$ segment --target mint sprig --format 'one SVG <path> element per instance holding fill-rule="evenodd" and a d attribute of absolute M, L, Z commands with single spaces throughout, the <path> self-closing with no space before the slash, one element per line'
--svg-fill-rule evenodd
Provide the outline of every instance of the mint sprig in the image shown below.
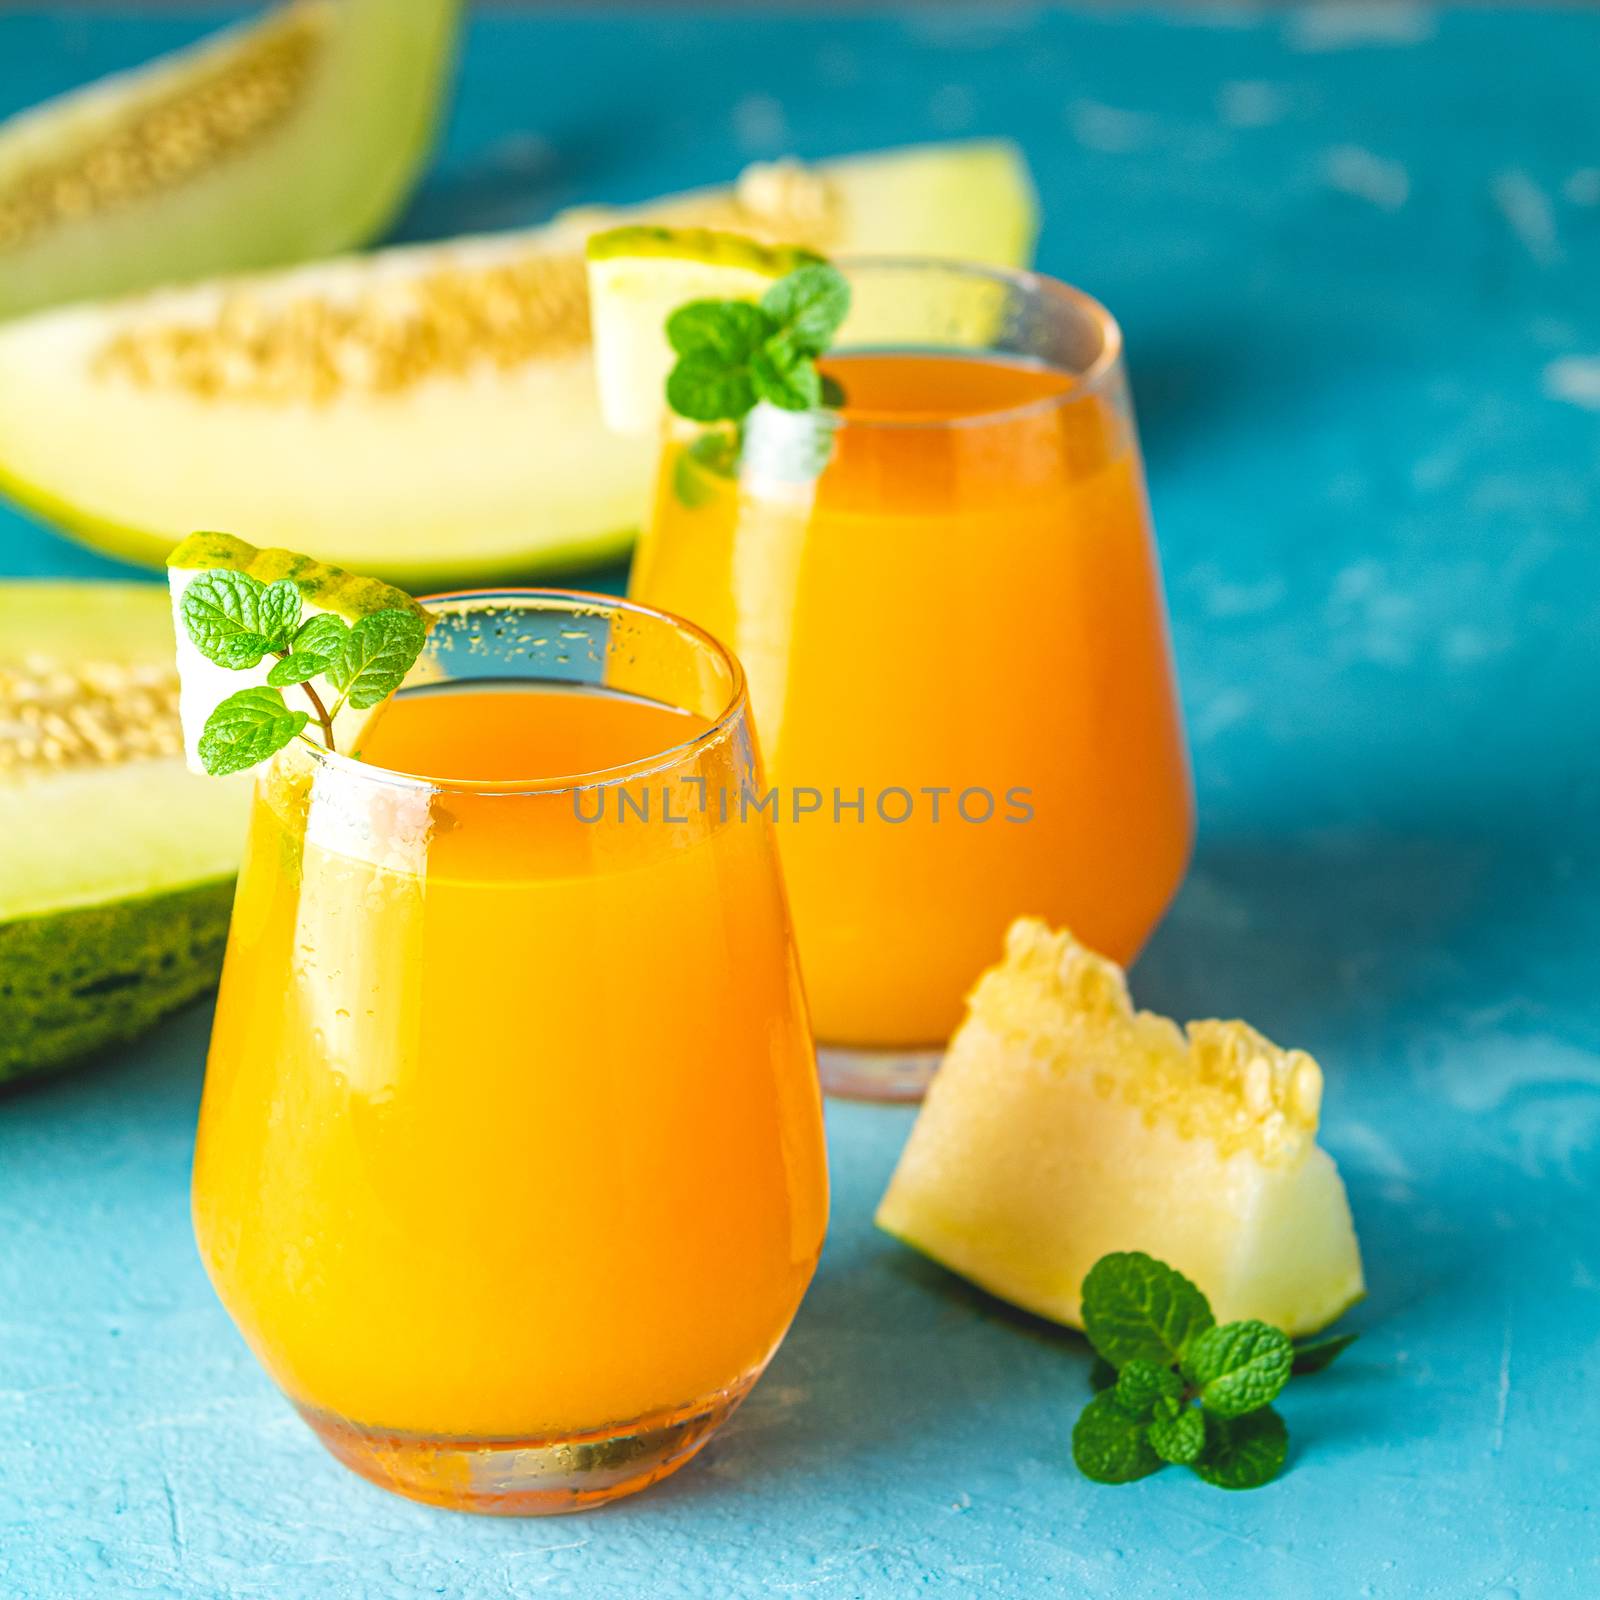
<path fill-rule="evenodd" d="M 264 685 L 243 690 L 221 701 L 209 716 L 198 743 L 199 758 L 208 774 L 222 775 L 253 766 L 283 748 L 315 718 L 327 749 L 334 750 L 333 720 L 346 703 L 361 710 L 375 705 L 397 689 L 420 653 L 428 627 L 414 611 L 390 608 L 366 615 L 352 627 L 332 613 L 320 613 L 302 622 L 303 600 L 298 586 L 287 577 L 267 585 L 246 572 L 216 567 L 197 575 L 185 590 L 179 611 L 189 641 L 209 660 L 229 670 L 253 670 L 269 655 L 275 658 Z M 291 710 L 281 691 L 298 688 L 311 709 Z M 330 705 L 313 683 L 318 677 L 328 686 Z"/>
<path fill-rule="evenodd" d="M 850 303 L 849 283 L 835 267 L 821 262 L 804 265 L 775 282 L 757 304 L 741 300 L 698 300 L 682 306 L 670 315 L 665 326 L 668 341 L 678 358 L 667 379 L 667 402 L 676 413 L 697 422 L 741 421 L 760 400 L 788 411 L 812 410 L 823 403 L 823 382 L 815 364 L 847 317 Z"/>
<path fill-rule="evenodd" d="M 803 265 L 775 282 L 758 303 L 740 300 L 699 300 L 680 307 L 666 321 L 666 336 L 678 359 L 667 377 L 666 399 L 673 412 L 706 425 L 735 425 L 709 436 L 716 442 L 698 459 L 698 466 L 730 475 L 736 469 L 745 420 L 762 403 L 793 414 L 842 405 L 845 396 L 836 381 L 822 375 L 816 365 L 849 314 L 850 288 L 842 273 L 827 263 Z M 831 430 L 819 427 L 817 448 L 803 452 L 808 477 L 821 471 L 831 449 Z"/>
<path fill-rule="evenodd" d="M 1232 1490 L 1259 1487 L 1277 1476 L 1287 1460 L 1287 1426 L 1271 1405 L 1293 1375 L 1322 1371 L 1356 1338 L 1351 1333 L 1296 1346 L 1279 1330 L 1256 1319 L 1217 1325 L 1205 1295 L 1186 1276 L 1142 1252 L 1117 1252 L 1098 1260 L 1081 1287 L 1084 1329 L 1098 1356 L 1090 1377 L 1096 1392 L 1078 1418 L 1071 1437 L 1074 1460 L 1084 1474 L 1097 1482 L 1122 1483 L 1149 1475 L 1165 1464 L 1188 1465 L 1207 1483 Z"/>

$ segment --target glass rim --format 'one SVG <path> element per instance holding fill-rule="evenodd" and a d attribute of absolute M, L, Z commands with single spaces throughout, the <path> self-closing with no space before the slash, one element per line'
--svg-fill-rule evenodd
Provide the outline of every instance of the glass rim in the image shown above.
<path fill-rule="evenodd" d="M 1066 281 L 1034 270 L 993 265 L 965 258 L 890 254 L 843 255 L 834 262 L 848 277 L 852 269 L 942 270 L 971 278 L 1006 285 L 1050 301 L 1093 326 L 1100 338 L 1099 351 L 1082 372 L 1066 374 L 1072 379 L 1061 392 L 999 409 L 941 418 L 902 418 L 888 412 L 867 412 L 857 418 L 846 411 L 831 411 L 841 429 L 903 431 L 963 429 L 1006 424 L 1047 414 L 1102 390 L 1121 366 L 1125 340 L 1119 322 L 1101 301 Z M 834 354 L 882 350 L 886 354 L 902 346 L 841 346 Z"/>
<path fill-rule="evenodd" d="M 509 587 L 448 590 L 417 597 L 420 606 L 461 601 L 546 601 L 550 610 L 623 612 L 674 629 L 702 647 L 727 670 L 729 686 L 721 709 L 708 727 L 686 739 L 630 761 L 586 772 L 513 779 L 432 778 L 374 764 L 328 748 L 303 730 L 294 742 L 319 765 L 355 781 L 435 794 L 507 797 L 578 793 L 672 769 L 724 739 L 747 713 L 748 693 L 744 670 L 736 654 L 712 634 L 676 613 L 616 595 L 551 586 Z M 559 685 L 586 687 L 575 680 L 546 680 Z"/>

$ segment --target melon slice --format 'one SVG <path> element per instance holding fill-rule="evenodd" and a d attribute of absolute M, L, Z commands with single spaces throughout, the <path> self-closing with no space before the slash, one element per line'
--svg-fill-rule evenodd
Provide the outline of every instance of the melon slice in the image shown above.
<path fill-rule="evenodd" d="M 612 434 L 599 417 L 589 330 L 583 243 L 601 217 L 591 213 L 530 232 L 379 252 L 372 256 L 44 313 L 0 328 L 0 487 L 94 547 L 155 565 L 193 528 L 224 526 L 257 544 L 290 546 L 417 591 L 558 570 L 620 555 L 629 545 L 647 499 L 654 441 Z M 755 169 L 735 188 L 639 208 L 686 226 L 702 220 L 768 239 L 776 234 L 817 249 L 884 248 L 1014 262 L 1032 240 L 1033 206 L 1024 168 L 1011 146 L 932 147 L 804 169 Z"/>
<path fill-rule="evenodd" d="M 115 76 L 27 111 L 0 125 L 0 318 L 47 305 L 228 271 L 267 267 L 346 249 L 378 234 L 408 193 L 426 149 L 449 62 L 457 0 L 292 0 L 258 21 L 225 32 L 142 69 Z"/>
<path fill-rule="evenodd" d="M 1079 1289 L 1089 1268 L 1107 1252 L 1140 1249 L 1180 1270 L 1206 1293 L 1219 1321 L 1258 1318 L 1297 1336 L 1324 1327 L 1363 1295 L 1362 1268 L 1345 1191 L 1331 1158 L 1316 1143 L 1323 1075 L 1309 1054 L 1280 1050 L 1242 1022 L 1192 1022 L 1186 1034 L 1168 1019 L 1131 1009 L 1122 970 L 1036 920 L 1023 919 L 1010 929 L 1004 961 L 984 974 L 933 1083 L 876 1217 L 880 1227 L 990 1291 L 1042 1316 L 1081 1328 Z"/>
<path fill-rule="evenodd" d="M 0 837 L 13 842 L 0 859 L 0 1082 L 64 1065 L 108 1044 L 127 1039 L 214 984 L 220 969 L 235 874 L 243 842 L 250 779 L 201 779 L 186 771 L 181 752 L 172 633 L 166 598 L 159 586 L 143 584 L 0 582 Z"/>
<path fill-rule="evenodd" d="M 198 748 L 208 717 L 225 698 L 248 688 L 266 686 L 275 658 L 267 655 L 254 668 L 228 668 L 212 662 L 192 643 L 184 619 L 184 601 L 192 584 L 204 572 L 220 569 L 243 573 L 266 586 L 288 578 L 301 593 L 300 626 L 320 615 L 333 614 L 351 626 L 367 615 L 389 609 L 409 610 L 426 622 L 424 610 L 406 594 L 378 580 L 356 575 L 284 549 L 261 549 L 225 533 L 198 533 L 181 542 L 167 560 L 177 670 L 180 684 L 178 707 L 185 759 L 192 773 L 205 773 Z M 328 684 L 313 680 L 325 707 L 333 712 L 332 729 L 336 749 L 349 752 L 358 745 L 361 730 L 376 708 L 347 705 L 337 711 Z M 282 692 L 290 709 L 314 711 L 303 687 L 294 684 Z"/>

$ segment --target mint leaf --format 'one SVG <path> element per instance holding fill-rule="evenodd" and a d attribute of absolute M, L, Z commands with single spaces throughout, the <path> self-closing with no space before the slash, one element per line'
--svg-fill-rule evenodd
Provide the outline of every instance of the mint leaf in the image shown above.
<path fill-rule="evenodd" d="M 314 654 L 334 659 L 341 653 L 349 634 L 349 628 L 342 618 L 335 614 L 326 612 L 316 614 L 305 622 L 293 637 L 291 648 L 295 654 Z"/>
<path fill-rule="evenodd" d="M 258 598 L 258 631 L 268 639 L 272 649 L 286 649 L 298 626 L 302 607 L 300 592 L 292 580 L 286 578 L 278 580 L 263 588 Z"/>
<path fill-rule="evenodd" d="M 413 611 L 390 608 L 363 617 L 352 627 L 340 657 L 329 667 L 327 675 L 351 706 L 361 710 L 375 705 L 398 688 L 423 648 L 427 632 L 424 620 Z"/>
<path fill-rule="evenodd" d="M 225 698 L 209 715 L 197 746 L 203 768 L 211 775 L 223 775 L 252 767 L 289 743 L 308 724 L 308 713 L 288 710 L 277 690 L 255 686 Z"/>
<path fill-rule="evenodd" d="M 821 393 L 822 403 L 829 408 L 836 410 L 841 409 L 847 402 L 846 393 L 841 383 L 830 375 L 823 373 L 821 377 Z"/>
<path fill-rule="evenodd" d="M 1101 1357 L 1095 1356 L 1089 1375 L 1090 1386 L 1094 1391 L 1098 1392 L 1114 1387 L 1118 1380 L 1118 1374 L 1115 1368 Z"/>
<path fill-rule="evenodd" d="M 1188 1278 L 1142 1252 L 1120 1252 L 1103 1256 L 1087 1273 L 1082 1288 L 1082 1310 L 1085 1332 L 1096 1351 L 1119 1370 L 1129 1362 L 1140 1359 L 1167 1366 L 1178 1362 L 1191 1339 L 1213 1325 L 1214 1319 L 1204 1295 Z"/>
<path fill-rule="evenodd" d="M 757 396 L 749 365 L 743 362 L 731 363 L 711 351 L 696 351 L 680 357 L 668 376 L 666 388 L 667 401 L 672 410 L 691 420 L 707 423 L 740 419 L 754 406 Z"/>
<path fill-rule="evenodd" d="M 666 333 L 670 346 L 678 356 L 709 354 L 729 365 L 747 363 L 765 340 L 775 332 L 777 326 L 753 303 L 735 300 L 701 300 L 688 303 L 674 311 L 666 321 Z"/>
<path fill-rule="evenodd" d="M 1288 1432 L 1281 1416 L 1269 1406 L 1234 1420 L 1209 1415 L 1205 1416 L 1205 1442 L 1202 1452 L 1192 1464 L 1194 1471 L 1205 1481 L 1217 1487 L 1234 1490 L 1256 1488 L 1276 1478 L 1287 1460 Z"/>
<path fill-rule="evenodd" d="M 270 635 L 263 626 L 262 600 L 267 587 L 250 575 L 225 568 L 213 568 L 201 573 L 186 587 L 179 611 L 190 641 L 208 659 L 228 669 L 242 669 L 256 666 L 271 646 Z"/>
<path fill-rule="evenodd" d="M 1220 1418 L 1236 1418 L 1269 1405 L 1289 1380 L 1293 1361 L 1293 1347 L 1286 1334 L 1262 1322 L 1250 1319 L 1210 1328 L 1198 1333 L 1187 1347 L 1183 1364 L 1186 1376 L 1198 1387 L 1204 1407 Z"/>
<path fill-rule="evenodd" d="M 750 410 L 757 398 L 748 367 L 763 343 L 776 330 L 760 308 L 748 302 L 703 300 L 689 303 L 670 314 L 666 326 L 668 341 L 680 358 L 667 378 L 667 404 L 679 414 L 697 421 L 737 420 Z"/>
<path fill-rule="evenodd" d="M 349 641 L 350 629 L 341 618 L 331 613 L 319 613 L 297 629 L 288 645 L 289 654 L 271 668 L 267 681 L 269 685 L 281 687 L 307 682 L 315 676 L 328 672 L 342 655 Z"/>
<path fill-rule="evenodd" d="M 1156 1415 L 1148 1426 L 1147 1438 L 1153 1452 L 1165 1462 L 1176 1464 L 1191 1464 L 1200 1456 L 1205 1442 L 1205 1415 L 1196 1408 L 1180 1406 L 1173 1413 Z"/>
<path fill-rule="evenodd" d="M 1295 1376 L 1313 1375 L 1327 1369 L 1358 1337 L 1357 1333 L 1352 1332 L 1325 1338 L 1295 1343 L 1292 1370 Z"/>
<path fill-rule="evenodd" d="M 852 295 L 847 279 L 834 267 L 824 262 L 796 268 L 769 288 L 760 302 L 761 309 L 777 325 L 782 327 L 797 350 L 813 357 L 826 350 L 848 315 Z"/>
<path fill-rule="evenodd" d="M 1124 1366 L 1116 1382 L 1113 1392 L 1118 1402 L 1131 1415 L 1148 1419 L 1160 1399 L 1180 1399 L 1183 1393 L 1183 1382 L 1171 1368 L 1141 1359 L 1134 1359 Z"/>
<path fill-rule="evenodd" d="M 759 306 L 742 301 L 695 301 L 676 309 L 666 321 L 667 338 L 678 358 L 666 381 L 667 402 L 673 411 L 697 422 L 738 421 L 760 401 L 785 411 L 805 411 L 843 402 L 838 383 L 821 378 L 814 360 L 826 348 L 849 311 L 850 291 L 842 273 L 822 262 L 796 269 L 770 287 Z M 822 452 L 812 475 L 828 457 Z"/>
<path fill-rule="evenodd" d="M 802 411 L 820 407 L 822 403 L 822 381 L 811 358 L 788 342 L 786 335 L 780 334 L 767 342 L 750 360 L 749 375 L 757 398 L 787 411 Z"/>
<path fill-rule="evenodd" d="M 1076 1421 L 1072 1435 L 1072 1450 L 1074 1461 L 1085 1476 L 1102 1483 L 1124 1483 L 1146 1476 L 1159 1469 L 1162 1463 L 1147 1441 L 1145 1424 L 1132 1416 L 1118 1403 L 1113 1391 L 1105 1391 L 1090 1400 Z"/>
<path fill-rule="evenodd" d="M 329 658 L 319 655 L 294 652 L 275 664 L 268 673 L 267 684 L 273 687 L 284 687 L 304 683 L 327 670 L 330 664 Z"/>

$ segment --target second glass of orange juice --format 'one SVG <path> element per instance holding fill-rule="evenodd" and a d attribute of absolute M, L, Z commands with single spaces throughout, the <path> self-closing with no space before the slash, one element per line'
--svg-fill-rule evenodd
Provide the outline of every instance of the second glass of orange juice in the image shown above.
<path fill-rule="evenodd" d="M 335 1455 L 388 1488 L 449 1507 L 516 1512 L 575 1509 L 648 1485 L 688 1459 L 754 1384 L 794 1315 L 820 1252 L 828 1205 L 819 1100 L 810 1038 L 768 819 L 686 804 L 685 795 L 759 784 L 742 680 L 734 660 L 695 628 L 624 601 L 533 591 L 442 598 L 415 683 L 377 712 L 355 761 L 299 739 L 262 771 L 237 899 L 208 1068 L 194 1178 L 194 1218 L 203 1257 L 221 1299 L 266 1367 Z"/>
<path fill-rule="evenodd" d="M 1045 278 L 921 260 L 845 263 L 854 303 L 837 348 L 821 365 L 843 389 L 842 409 L 826 419 L 758 408 L 746 423 L 738 471 L 725 474 L 690 435 L 669 429 L 651 517 L 635 563 L 631 593 L 694 618 L 739 653 L 748 674 L 816 1031 L 828 1089 L 885 1098 L 920 1094 L 975 976 L 999 954 L 1004 928 L 1020 913 L 1042 915 L 1123 964 L 1136 954 L 1179 885 L 1192 843 L 1192 801 L 1161 588 L 1115 322 L 1087 296 Z M 820 476 L 805 468 L 819 426 L 832 434 Z"/>

